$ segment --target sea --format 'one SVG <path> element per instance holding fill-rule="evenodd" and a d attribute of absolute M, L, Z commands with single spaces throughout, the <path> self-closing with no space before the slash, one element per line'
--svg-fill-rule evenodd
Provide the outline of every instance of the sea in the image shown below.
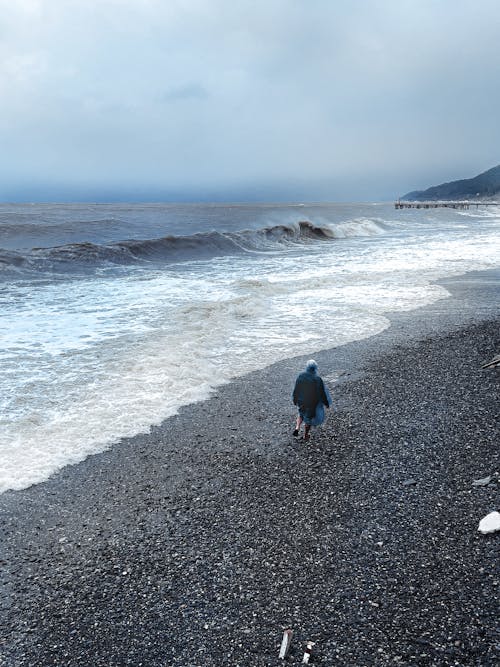
<path fill-rule="evenodd" d="M 441 278 L 500 266 L 500 208 L 395 210 L 393 203 L 345 204 L 0 204 L 0 490 L 21 489 L 43 481 L 63 467 L 117 444 L 121 438 L 143 433 L 184 406 L 204 399 L 225 382 L 274 362 L 372 336 L 389 327 L 389 312 L 413 310 L 449 296 L 445 288 L 433 282 Z"/>

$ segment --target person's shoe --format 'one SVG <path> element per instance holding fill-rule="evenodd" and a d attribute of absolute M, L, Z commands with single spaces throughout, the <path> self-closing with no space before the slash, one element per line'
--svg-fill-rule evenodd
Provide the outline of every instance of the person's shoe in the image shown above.
<path fill-rule="evenodd" d="M 299 430 L 297 429 L 296 428 L 293 432 L 293 436 L 296 437 L 299 435 Z"/>
<path fill-rule="evenodd" d="M 307 431 L 304 435 L 304 440 L 307 441 L 310 439 L 310 433 L 308 432 Z"/>

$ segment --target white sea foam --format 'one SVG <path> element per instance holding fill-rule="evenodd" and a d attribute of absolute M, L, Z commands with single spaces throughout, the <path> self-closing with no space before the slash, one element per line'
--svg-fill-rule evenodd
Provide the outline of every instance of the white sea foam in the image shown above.
<path fill-rule="evenodd" d="M 377 333 L 388 326 L 387 312 L 412 309 L 447 296 L 447 291 L 429 281 L 448 275 L 499 265 L 498 227 L 493 220 L 478 226 L 476 220 L 451 232 L 448 225 L 426 224 L 420 220 L 401 234 L 399 221 L 359 216 L 354 220 L 328 223 L 339 242 L 292 245 L 283 252 L 209 259 L 155 271 L 137 268 L 124 275 L 105 274 L 84 279 L 14 285 L 2 298 L 0 330 L 4 343 L 0 358 L 0 449 L 1 455 L 0 490 L 20 489 L 43 480 L 63 466 L 105 449 L 120 438 L 147 431 L 150 426 L 175 413 L 179 407 L 207 397 L 215 387 L 235 377 L 283 358 L 341 344 Z"/>
<path fill-rule="evenodd" d="M 338 223 L 329 226 L 332 231 L 332 236 L 335 238 L 347 238 L 369 236 L 373 236 L 385 233 L 387 226 L 382 219 L 360 217 L 348 221 Z"/>

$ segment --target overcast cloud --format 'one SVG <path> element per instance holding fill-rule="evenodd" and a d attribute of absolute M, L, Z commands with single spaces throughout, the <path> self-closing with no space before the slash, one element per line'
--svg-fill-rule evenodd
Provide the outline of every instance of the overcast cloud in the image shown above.
<path fill-rule="evenodd" d="M 499 163 L 500 2 L 493 0 L 0 0 L 0 200 L 137 199 L 371 200 L 390 199 L 409 190 L 475 174 Z"/>

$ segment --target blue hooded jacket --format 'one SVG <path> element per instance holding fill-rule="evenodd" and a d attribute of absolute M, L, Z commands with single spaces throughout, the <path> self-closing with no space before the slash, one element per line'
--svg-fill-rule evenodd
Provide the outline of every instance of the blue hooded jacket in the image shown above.
<path fill-rule="evenodd" d="M 296 380 L 293 395 L 293 403 L 298 406 L 300 415 L 307 424 L 318 425 L 324 421 L 325 414 L 324 407 L 329 407 L 331 404 L 331 397 L 321 378 L 317 373 L 317 366 L 312 364 L 307 367 L 305 372 L 300 373 Z"/>

